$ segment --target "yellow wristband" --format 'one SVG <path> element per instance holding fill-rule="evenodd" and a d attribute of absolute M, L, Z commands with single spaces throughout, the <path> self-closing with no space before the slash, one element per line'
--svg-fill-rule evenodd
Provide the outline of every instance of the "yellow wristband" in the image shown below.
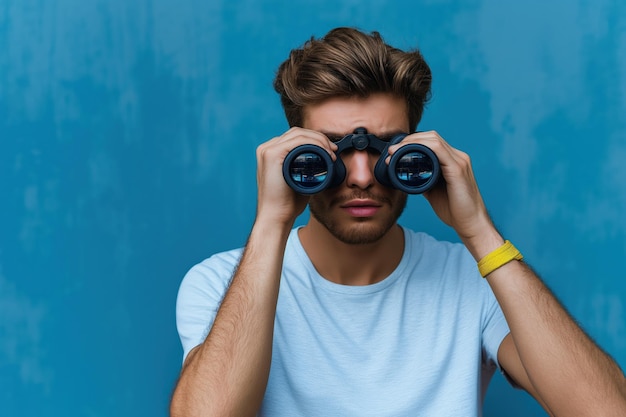
<path fill-rule="evenodd" d="M 485 277 L 492 272 L 513 260 L 521 260 L 523 257 L 519 250 L 512 245 L 510 241 L 506 240 L 504 244 L 481 259 L 478 263 L 478 268 L 481 275 Z"/>

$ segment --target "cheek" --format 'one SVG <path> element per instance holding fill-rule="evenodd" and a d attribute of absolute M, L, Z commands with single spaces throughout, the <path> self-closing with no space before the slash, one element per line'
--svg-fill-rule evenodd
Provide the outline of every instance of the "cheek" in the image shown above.
<path fill-rule="evenodd" d="M 315 209 L 319 209 L 323 207 L 327 206 L 327 200 L 324 195 L 327 191 L 324 192 L 312 195 L 309 200 L 309 207 L 311 207 Z"/>
<path fill-rule="evenodd" d="M 395 191 L 399 194 L 395 196 L 393 205 L 395 209 L 394 212 L 397 212 L 398 217 L 402 212 L 403 212 L 406 206 L 408 199 L 408 195 L 402 192 L 398 191 Z"/>

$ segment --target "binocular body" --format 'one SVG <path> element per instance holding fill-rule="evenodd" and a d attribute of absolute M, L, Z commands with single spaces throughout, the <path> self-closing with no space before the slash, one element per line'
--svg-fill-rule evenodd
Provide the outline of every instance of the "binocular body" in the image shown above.
<path fill-rule="evenodd" d="M 395 151 L 388 165 L 384 162 L 388 155 L 388 147 L 402 141 L 408 134 L 398 134 L 388 141 L 383 140 L 372 134 L 368 134 L 366 128 L 356 128 L 354 133 L 345 136 L 337 142 L 336 160 L 333 162 L 327 151 L 316 145 L 301 145 L 293 149 L 287 156 L 283 164 L 283 176 L 288 185 L 295 191 L 301 194 L 310 195 L 341 184 L 344 180 L 346 175 L 346 169 L 340 156 L 342 152 L 349 149 L 364 150 L 375 150 L 381 154 L 374 168 L 374 176 L 379 183 L 385 186 L 397 189 L 410 194 L 419 194 L 427 191 L 435 185 L 440 175 L 440 168 L 438 158 L 432 150 L 422 144 L 408 144 Z"/>

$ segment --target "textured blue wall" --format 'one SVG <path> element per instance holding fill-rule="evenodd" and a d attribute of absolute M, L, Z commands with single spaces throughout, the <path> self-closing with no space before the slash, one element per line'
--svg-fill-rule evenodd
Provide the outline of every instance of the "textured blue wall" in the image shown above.
<path fill-rule="evenodd" d="M 626 103 L 626 3 L 608 0 L 576 0 L 559 2 L 482 0 L 378 1 L 336 0 L 273 2 L 211 0 L 1 0 L 0 13 L 0 416 L 166 416 L 168 399 L 180 366 L 181 352 L 174 323 L 174 304 L 179 281 L 190 266 L 212 253 L 244 244 L 255 211 L 255 146 L 287 128 L 271 84 L 275 69 L 291 48 L 335 26 L 346 25 L 380 31 L 390 43 L 403 47 L 420 46 L 434 70 L 434 94 L 421 127 L 438 129 L 453 145 L 472 154 L 480 186 L 497 225 L 513 240 L 584 327 L 624 368 L 626 364 Z M 511 390 L 499 376 L 489 391 L 486 416 L 544 415 L 525 393 Z M 413 197 L 402 221 L 406 225 L 455 241 L 455 235 L 435 218 L 421 197 Z"/>

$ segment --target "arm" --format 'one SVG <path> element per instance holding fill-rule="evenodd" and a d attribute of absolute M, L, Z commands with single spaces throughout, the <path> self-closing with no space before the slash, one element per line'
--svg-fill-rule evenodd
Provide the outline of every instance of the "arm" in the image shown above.
<path fill-rule="evenodd" d="M 186 360 L 172 398 L 170 410 L 172 416 L 216 416 L 226 415 L 249 416 L 255 415 L 262 402 L 270 370 L 273 330 L 284 251 L 289 232 L 296 218 L 304 209 L 308 200 L 304 197 L 297 195 L 287 187 L 282 176 L 282 162 L 291 148 L 303 143 L 317 143 L 330 151 L 333 146 L 323 134 L 295 128 L 282 135 L 267 142 L 257 149 L 258 172 L 257 176 L 258 188 L 257 216 L 239 265 L 218 311 L 212 327 L 205 341 L 190 352 Z"/>
<path fill-rule="evenodd" d="M 608 356 L 586 335 L 532 270 L 523 262 L 513 261 L 491 273 L 487 279 L 502 309 L 511 331 L 501 346 L 498 355 L 501 364 L 510 376 L 537 399 L 548 412 L 555 416 L 626 416 L 626 379 L 616 363 Z M 503 239 L 491 222 L 474 178 L 469 157 L 464 153 L 451 147 L 435 132 L 421 132 L 404 139 L 428 145 L 437 155 L 440 161 L 445 183 L 429 192 L 426 197 L 439 217 L 454 229 L 477 261 L 504 243 Z M 390 154 L 400 146 L 390 147 Z"/>
<path fill-rule="evenodd" d="M 563 307 L 532 270 L 524 262 L 513 261 L 490 274 L 487 278 L 505 315 L 511 331 L 509 344 L 501 347 L 498 355 L 501 365 L 516 380 L 526 380 L 524 386 L 545 408 L 556 416 L 626 416 L 626 379 L 616 363 L 597 346 L 574 321 Z M 515 361 L 520 361 L 524 368 L 512 373 Z"/>

